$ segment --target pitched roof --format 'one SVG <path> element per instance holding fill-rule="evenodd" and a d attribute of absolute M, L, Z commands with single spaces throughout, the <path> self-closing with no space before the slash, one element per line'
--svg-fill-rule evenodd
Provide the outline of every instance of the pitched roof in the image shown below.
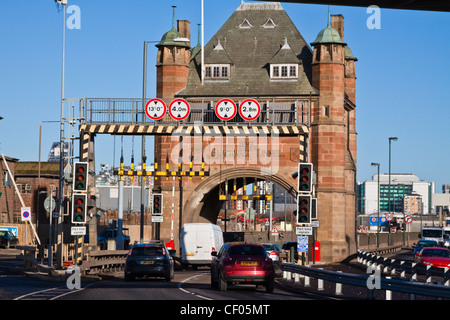
<path fill-rule="evenodd" d="M 229 81 L 223 81 L 205 80 L 202 87 L 201 80 L 201 50 L 196 49 L 192 57 L 189 69 L 189 74 L 186 88 L 180 91 L 176 96 L 185 97 L 229 97 L 296 96 L 318 94 L 311 84 L 311 69 L 312 53 L 311 49 L 279 3 L 247 3 L 243 2 L 205 46 L 205 64 L 217 63 L 221 53 L 220 61 L 229 58 L 231 66 L 230 77 Z M 284 63 L 299 63 L 298 79 L 290 79 L 289 81 L 275 80 L 270 80 L 270 63 Z M 219 42 L 223 50 L 213 50 L 218 46 Z M 282 49 L 287 41 L 289 49 Z"/>

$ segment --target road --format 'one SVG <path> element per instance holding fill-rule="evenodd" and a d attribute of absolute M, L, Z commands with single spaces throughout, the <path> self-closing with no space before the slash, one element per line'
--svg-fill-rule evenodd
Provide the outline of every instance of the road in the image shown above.
<path fill-rule="evenodd" d="M 105 300 L 134 300 L 173 301 L 177 300 L 184 301 L 216 301 L 220 300 L 227 301 L 257 300 L 260 305 L 264 301 L 304 300 L 308 298 L 289 292 L 276 287 L 273 293 L 266 293 L 264 287 L 256 288 L 255 286 L 237 285 L 230 285 L 226 293 L 211 289 L 209 268 L 199 268 L 198 270 L 176 271 L 174 278 L 171 282 L 166 282 L 161 279 L 140 279 L 130 282 L 125 282 L 123 278 L 123 272 L 110 273 L 103 277 L 104 280 L 81 284 L 81 288 L 69 290 L 65 282 L 44 281 L 32 279 L 22 274 L 12 273 L 10 267 L 19 266 L 23 263 L 15 259 L 16 252 L 12 249 L 6 250 L 0 249 L 0 300 L 7 300 Z"/>

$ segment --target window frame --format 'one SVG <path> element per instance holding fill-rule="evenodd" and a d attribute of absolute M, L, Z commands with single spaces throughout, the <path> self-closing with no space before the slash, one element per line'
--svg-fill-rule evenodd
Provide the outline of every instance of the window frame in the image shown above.
<path fill-rule="evenodd" d="M 280 80 L 289 80 L 298 79 L 298 64 L 271 64 L 270 67 L 270 77 L 271 79 Z"/>

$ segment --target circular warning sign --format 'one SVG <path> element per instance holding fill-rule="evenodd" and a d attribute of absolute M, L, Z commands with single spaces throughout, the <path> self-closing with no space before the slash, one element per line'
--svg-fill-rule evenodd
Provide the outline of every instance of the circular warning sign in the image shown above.
<path fill-rule="evenodd" d="M 145 112 L 147 116 L 148 117 L 153 120 L 158 120 L 162 118 L 166 113 L 167 109 L 166 104 L 160 99 L 154 98 L 156 99 L 152 99 L 147 102 L 145 108 Z"/>
<path fill-rule="evenodd" d="M 218 118 L 224 121 L 232 120 L 231 119 L 235 116 L 237 112 L 237 107 L 233 100 L 227 99 L 222 99 L 217 103 L 215 108 L 215 112 Z"/>
<path fill-rule="evenodd" d="M 169 108 L 169 113 L 171 117 L 175 120 L 179 121 L 183 120 L 188 117 L 188 116 L 190 112 L 190 107 L 188 102 L 183 99 L 175 99 L 170 103 Z"/>
<path fill-rule="evenodd" d="M 405 223 L 412 223 L 413 218 L 412 217 L 411 215 L 407 215 L 405 218 Z"/>
<path fill-rule="evenodd" d="M 253 99 L 245 99 L 239 106 L 239 113 L 241 117 L 245 120 L 250 121 L 254 120 L 259 117 L 261 110 L 260 104 L 255 100 Z"/>
<path fill-rule="evenodd" d="M 394 217 L 393 213 L 388 213 L 386 214 L 386 218 L 388 221 L 392 221 Z"/>

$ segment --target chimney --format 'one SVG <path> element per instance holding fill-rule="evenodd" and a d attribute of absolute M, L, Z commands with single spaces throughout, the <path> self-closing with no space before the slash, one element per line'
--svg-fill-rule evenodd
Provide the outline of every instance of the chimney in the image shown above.
<path fill-rule="evenodd" d="M 343 15 L 339 14 L 337 15 L 331 15 L 331 27 L 337 31 L 338 31 L 342 41 L 344 41 L 344 19 Z"/>
<path fill-rule="evenodd" d="M 185 37 L 189 39 L 190 39 L 190 22 L 187 20 L 177 20 L 177 31 L 179 32 Z M 190 40 L 187 44 L 190 46 Z"/>

